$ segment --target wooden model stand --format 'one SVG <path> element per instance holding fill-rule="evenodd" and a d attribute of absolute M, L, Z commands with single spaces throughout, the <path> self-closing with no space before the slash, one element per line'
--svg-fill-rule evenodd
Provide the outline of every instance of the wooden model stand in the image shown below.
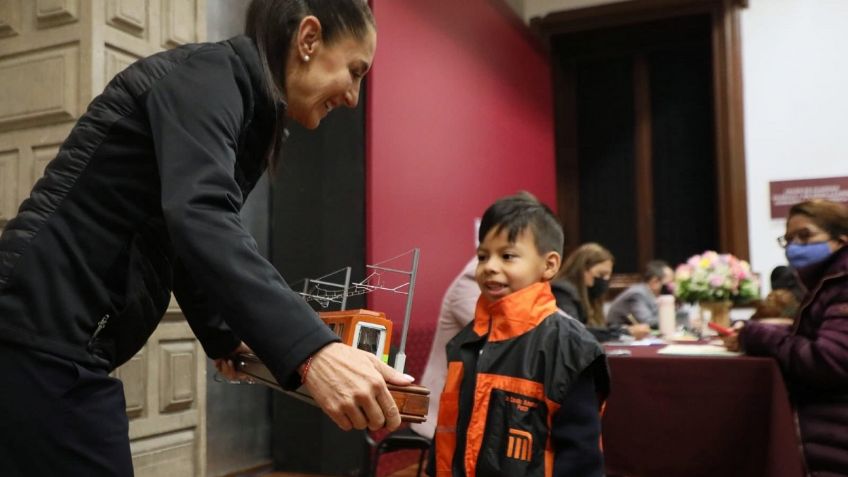
<path fill-rule="evenodd" d="M 320 318 L 339 336 L 344 344 L 372 353 L 384 362 L 388 362 L 392 331 L 392 322 L 386 318 L 384 313 L 361 309 L 318 313 Z M 420 386 L 399 386 L 389 385 L 389 390 L 399 409 L 402 421 L 419 423 L 426 421 L 429 404 L 429 390 Z M 302 387 L 295 391 L 286 391 L 282 389 L 268 369 L 254 354 L 241 354 L 236 357 L 236 366 L 239 371 L 252 377 L 262 383 L 315 405 L 313 398 Z"/>
<path fill-rule="evenodd" d="M 393 364 L 396 371 L 404 372 L 406 357 L 405 348 L 420 251 L 416 248 L 390 259 L 366 266 L 371 273 L 363 281 L 351 283 L 351 267 L 347 267 L 317 278 L 305 279 L 301 295 L 308 301 L 316 302 L 325 308 L 331 303 L 340 305 L 341 311 L 322 312 L 318 315 L 341 339 L 343 343 L 373 354 L 387 364 L 392 336 L 392 322 L 382 313 L 363 309 L 345 310 L 348 297 L 380 290 L 406 295 L 406 305 L 400 341 Z M 387 386 L 399 409 L 403 422 L 426 422 L 430 390 L 420 386 Z M 235 360 L 237 369 L 262 383 L 313 404 L 314 400 L 302 385 L 297 391 L 284 391 L 265 365 L 255 355 L 237 355 Z M 400 258 L 411 255 L 411 269 L 405 270 L 390 265 Z M 407 283 L 390 284 L 382 278 L 383 274 L 408 277 Z M 342 272 L 346 275 L 342 283 L 333 282 L 330 278 Z"/>
<path fill-rule="evenodd" d="M 420 423 L 426 421 L 429 404 L 429 390 L 420 386 L 402 386 L 388 385 L 389 390 L 397 405 L 403 422 Z M 266 366 L 253 354 L 238 354 L 235 360 L 238 371 L 251 376 L 259 382 L 273 388 L 284 392 L 314 405 L 315 401 L 303 387 L 293 391 L 286 391 L 282 389 Z"/>

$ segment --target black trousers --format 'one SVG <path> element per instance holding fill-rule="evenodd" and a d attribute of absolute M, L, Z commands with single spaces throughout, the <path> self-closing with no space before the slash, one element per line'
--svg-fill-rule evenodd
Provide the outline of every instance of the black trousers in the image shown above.
<path fill-rule="evenodd" d="M 5 477 L 77 475 L 82 476 L 133 476 L 128 434 L 128 426 L 122 382 L 109 376 L 105 370 L 91 369 L 55 356 L 29 349 L 0 344 L 0 379 L 5 383 L 0 388 L 0 475 Z"/>

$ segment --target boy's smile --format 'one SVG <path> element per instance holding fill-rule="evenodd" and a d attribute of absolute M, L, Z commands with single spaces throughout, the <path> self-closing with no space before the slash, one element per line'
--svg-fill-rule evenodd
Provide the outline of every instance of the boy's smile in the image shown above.
<path fill-rule="evenodd" d="M 476 271 L 476 279 L 482 294 L 488 301 L 495 301 L 535 283 L 552 279 L 559 266 L 559 255 L 553 251 L 541 256 L 536 246 L 534 235 L 529 228 L 519 233 L 514 242 L 509 242 L 507 229 L 491 228 L 478 248 L 478 265 Z M 554 261 L 550 255 L 556 256 Z"/>

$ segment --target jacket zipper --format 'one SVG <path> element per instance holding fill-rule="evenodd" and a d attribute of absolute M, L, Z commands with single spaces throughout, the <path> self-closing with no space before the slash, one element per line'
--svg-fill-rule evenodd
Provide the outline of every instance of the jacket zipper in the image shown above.
<path fill-rule="evenodd" d="M 93 346 L 95 340 L 99 334 L 105 327 L 111 315 L 107 313 L 100 319 L 95 330 L 88 343 L 88 347 L 90 350 Z"/>
<path fill-rule="evenodd" d="M 477 375 L 480 369 L 480 360 L 491 329 L 491 318 L 490 316 L 489 331 L 486 336 L 486 342 L 482 343 L 479 350 L 475 350 L 469 355 L 465 354 L 460 351 L 460 359 L 465 367 L 466 364 L 473 364 L 465 369 L 474 370 L 473 377 L 469 382 L 461 385 L 457 403 L 458 409 L 458 417 L 456 431 L 457 436 L 462 435 L 462 453 L 455 448 L 454 461 L 451 463 L 452 469 L 458 458 L 460 465 L 457 474 L 461 477 L 472 477 L 466 472 L 465 457 L 468 447 L 467 434 L 468 426 L 474 413 L 476 398 L 476 389 Z M 462 358 L 467 356 L 473 362 L 467 362 Z"/>

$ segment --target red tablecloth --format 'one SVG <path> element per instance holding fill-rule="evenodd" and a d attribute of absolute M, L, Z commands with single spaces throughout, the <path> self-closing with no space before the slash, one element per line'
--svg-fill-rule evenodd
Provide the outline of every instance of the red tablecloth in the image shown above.
<path fill-rule="evenodd" d="M 658 347 L 608 347 L 607 349 L 629 349 L 632 356 L 609 356 L 612 390 L 603 419 L 603 440 L 607 472 L 612 475 L 640 477 L 799 477 L 803 475 L 801 450 L 787 393 L 777 364 L 772 359 L 747 357 L 698 357 L 657 355 Z"/>

